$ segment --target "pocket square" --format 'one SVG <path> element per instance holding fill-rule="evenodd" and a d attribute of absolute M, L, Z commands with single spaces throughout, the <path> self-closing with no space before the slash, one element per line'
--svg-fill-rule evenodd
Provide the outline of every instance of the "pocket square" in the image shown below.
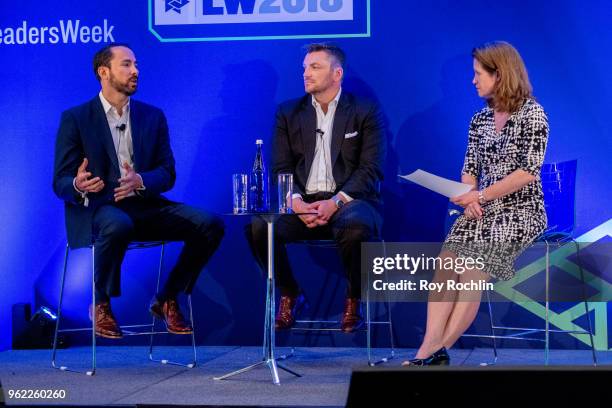
<path fill-rule="evenodd" d="M 344 138 L 347 139 L 355 137 L 359 134 L 358 133 L 357 131 L 354 132 L 345 134 Z"/>

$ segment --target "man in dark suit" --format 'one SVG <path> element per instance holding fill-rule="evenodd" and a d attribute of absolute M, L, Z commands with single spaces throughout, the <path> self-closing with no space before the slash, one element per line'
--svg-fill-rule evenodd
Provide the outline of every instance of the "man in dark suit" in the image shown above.
<path fill-rule="evenodd" d="M 343 332 L 352 332 L 364 324 L 360 308 L 360 255 L 362 242 L 379 239 L 382 225 L 382 211 L 379 184 L 383 177 L 383 165 L 385 157 L 384 126 L 380 109 L 376 103 L 358 98 L 341 89 L 345 56 L 342 50 L 336 46 L 325 44 L 313 44 L 308 46 L 303 65 L 304 71 L 303 78 L 306 93 L 304 97 L 281 104 L 276 115 L 276 127 L 273 144 L 273 177 L 280 173 L 292 173 L 294 178 L 293 210 L 297 213 L 315 213 L 296 217 L 282 217 L 275 226 L 275 266 L 277 283 L 281 292 L 281 299 L 275 323 L 276 329 L 288 329 L 295 323 L 295 314 L 304 299 L 290 269 L 285 244 L 300 240 L 333 238 L 337 243 L 348 280 L 347 294 L 341 325 Z M 266 266 L 267 236 L 266 224 L 256 219 L 247 229 L 247 236 L 256 259 L 262 268 Z"/>
<path fill-rule="evenodd" d="M 184 246 L 178 261 L 161 290 L 152 300 L 150 309 L 153 314 L 164 321 L 169 331 L 176 334 L 190 334 L 193 330 L 183 317 L 176 300 L 180 292 L 190 293 L 200 272 L 220 243 L 224 232 L 223 223 L 217 216 L 164 198 L 161 194 L 171 189 L 176 179 L 174 158 L 170 145 L 166 118 L 160 109 L 129 98 L 136 92 L 139 72 L 133 51 L 126 44 L 111 44 L 98 51 L 94 58 L 94 72 L 101 84 L 101 92 L 90 101 L 66 111 L 62 115 L 56 143 L 53 187 L 55 192 L 65 203 L 65 216 L 69 244 L 71 248 L 94 246 L 96 302 L 92 312 L 96 321 L 96 335 L 109 338 L 121 338 L 122 333 L 111 310 L 110 298 L 120 296 L 120 279 L 121 265 L 128 245 L 132 240 L 149 241 L 153 240 L 184 241 Z"/>

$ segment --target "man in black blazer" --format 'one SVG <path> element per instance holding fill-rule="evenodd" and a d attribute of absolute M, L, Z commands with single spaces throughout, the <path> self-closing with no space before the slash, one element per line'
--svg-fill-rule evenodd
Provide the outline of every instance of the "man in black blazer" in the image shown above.
<path fill-rule="evenodd" d="M 282 217 L 275 226 L 275 266 L 277 282 L 281 292 L 281 299 L 275 323 L 276 329 L 288 329 L 295 323 L 295 314 L 304 299 L 290 269 L 285 244 L 300 240 L 333 238 L 337 243 L 348 280 L 347 294 L 341 327 L 344 332 L 352 332 L 364 324 L 360 308 L 360 255 L 362 242 L 380 239 L 382 220 L 382 205 L 379 188 L 382 179 L 385 154 L 384 124 L 380 110 L 376 103 L 353 96 L 341 89 L 345 56 L 339 47 L 327 44 L 313 44 L 308 46 L 303 65 L 304 70 L 303 79 L 306 93 L 304 97 L 281 104 L 277 112 L 273 148 L 273 177 L 280 173 L 292 173 L 294 178 L 293 210 L 298 213 L 315 213 L 296 217 Z M 266 224 L 256 219 L 247 229 L 247 236 L 256 259 L 262 268 L 267 264 L 267 233 Z"/>
<path fill-rule="evenodd" d="M 111 44 L 98 51 L 94 58 L 94 72 L 101 84 L 101 92 L 88 102 L 65 111 L 62 115 L 56 142 L 53 187 L 57 196 L 64 200 L 66 225 L 70 248 L 94 246 L 96 302 L 93 313 L 96 323 L 96 335 L 109 338 L 121 338 L 122 333 L 111 310 L 110 298 L 120 296 L 120 279 L 121 265 L 128 245 L 132 240 L 147 241 L 185 241 L 178 261 L 161 290 L 151 302 L 150 309 L 153 314 L 164 321 L 169 331 L 176 334 L 190 334 L 193 330 L 183 317 L 176 300 L 180 292 L 190 293 L 200 272 L 220 243 L 224 232 L 223 222 L 217 216 L 164 198 L 161 194 L 171 189 L 176 179 L 174 159 L 170 144 L 166 119 L 161 110 L 130 98 L 136 92 L 139 72 L 133 51 L 126 44 Z"/>

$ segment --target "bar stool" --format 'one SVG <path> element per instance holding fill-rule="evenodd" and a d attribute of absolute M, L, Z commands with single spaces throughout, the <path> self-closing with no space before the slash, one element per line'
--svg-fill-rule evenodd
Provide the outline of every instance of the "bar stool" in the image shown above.
<path fill-rule="evenodd" d="M 577 242 L 570 237 L 566 237 L 557 234 L 553 235 L 548 235 L 544 234 L 535 241 L 544 243 L 546 247 L 545 260 L 545 311 L 544 328 L 532 328 L 500 326 L 495 324 L 491 300 L 488 291 L 486 292 L 487 302 L 487 309 L 491 333 L 490 335 L 480 334 L 465 334 L 461 337 L 466 337 L 487 338 L 492 340 L 494 361 L 490 363 L 483 363 L 480 365 L 492 365 L 496 364 L 498 357 L 497 345 L 496 340 L 501 339 L 531 341 L 540 342 L 544 343 L 544 364 L 549 365 L 550 337 L 550 333 L 580 334 L 589 335 L 593 366 L 597 366 L 597 359 L 593 336 L 592 324 L 589 312 L 587 298 L 585 293 L 583 301 L 588 328 L 584 330 L 572 330 L 550 329 L 550 248 L 554 245 L 559 246 L 565 243 L 573 242 L 576 246 L 576 251 L 581 280 L 581 284 L 585 287 L 584 272 L 579 259 L 579 246 Z M 508 331 L 516 333 L 504 335 L 497 334 L 496 331 Z M 543 338 L 536 337 L 543 332 Z"/>
<path fill-rule="evenodd" d="M 597 365 L 591 318 L 589 312 L 587 296 L 584 290 L 586 286 L 583 269 L 580 260 L 580 246 L 573 238 L 571 234 L 574 228 L 575 184 L 577 165 L 577 159 L 563 162 L 543 164 L 541 174 L 545 205 L 549 227 L 535 242 L 545 243 L 545 309 L 544 328 L 528 328 L 499 326 L 494 323 L 492 304 L 489 293 L 486 293 L 487 299 L 488 314 L 491 334 L 465 334 L 461 337 L 469 337 L 488 338 L 492 340 L 494 359 L 492 363 L 483 363 L 482 365 L 496 364 L 498 358 L 496 339 L 506 339 L 544 342 L 544 358 L 545 366 L 549 364 L 550 333 L 582 334 L 589 335 L 593 366 Z M 583 301 L 588 328 L 584 330 L 566 330 L 550 329 L 550 249 L 554 246 L 558 247 L 571 242 L 576 246 L 576 255 L 583 292 Z M 495 330 L 515 332 L 507 335 L 497 335 Z M 460 213 L 455 210 L 450 210 L 449 215 L 454 216 Z M 535 337 L 543 333 L 543 338 Z"/>
<path fill-rule="evenodd" d="M 95 318 L 93 318 L 91 327 L 71 329 L 60 329 L 64 291 L 70 248 L 68 244 L 66 246 L 61 279 L 59 300 L 52 352 L 52 359 L 51 364 L 53 368 L 63 371 L 80 372 L 84 372 L 81 370 L 76 370 L 60 364 L 56 361 L 58 341 L 58 333 L 91 331 L 91 368 L 83 373 L 89 376 L 93 376 L 96 371 L 96 349 Z M 193 323 L 193 311 L 190 293 L 187 298 L 189 313 L 189 319 L 193 329 L 191 335 L 191 344 L 193 352 L 193 356 L 191 361 L 186 363 L 177 362 L 164 358 L 157 358 L 154 354 L 154 336 L 160 334 L 170 334 L 165 330 L 160 331 L 155 328 L 156 319 L 153 317 L 151 323 L 121 326 L 121 328 L 125 336 L 137 336 L 150 335 L 149 354 L 149 360 L 163 364 L 177 365 L 189 368 L 195 367 L 197 360 L 195 340 L 195 329 Z M 169 242 L 159 241 L 138 242 L 134 241 L 128 247 L 128 251 L 149 248 L 160 247 L 160 254 L 157 279 L 155 293 L 159 290 L 161 275 L 163 264 L 165 245 Z M 95 246 L 91 245 L 91 260 L 92 304 L 95 304 L 95 281 L 94 277 L 95 265 Z"/>
<path fill-rule="evenodd" d="M 365 322 L 366 328 L 358 331 L 366 331 L 367 343 L 368 366 L 373 366 L 387 362 L 395 357 L 394 340 L 392 321 L 390 300 L 387 292 L 387 296 L 385 304 L 387 320 L 372 320 L 371 312 L 370 295 L 368 290 L 365 294 L 366 317 Z M 374 360 L 372 353 L 371 339 L 372 329 L 372 325 L 388 325 L 391 351 L 389 355 L 378 360 Z M 304 319 L 300 319 L 295 321 L 296 325 L 290 330 L 305 332 L 340 332 L 340 321 L 336 320 Z M 332 239 L 326 240 L 302 240 L 291 243 L 294 244 L 300 244 L 318 248 L 337 249 L 337 243 Z M 367 287 L 370 288 L 369 281 Z M 385 241 L 381 241 L 383 245 Z M 293 347 L 291 355 L 294 351 Z"/>

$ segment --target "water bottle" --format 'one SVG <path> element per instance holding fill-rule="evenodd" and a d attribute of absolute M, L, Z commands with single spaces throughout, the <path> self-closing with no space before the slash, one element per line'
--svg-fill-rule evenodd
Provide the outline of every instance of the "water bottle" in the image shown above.
<path fill-rule="evenodd" d="M 268 180 L 267 173 L 265 167 L 262 150 L 263 146 L 263 140 L 259 139 L 256 142 L 257 150 L 251 174 L 250 187 L 250 193 L 249 208 L 251 212 L 261 213 L 269 211 Z"/>

